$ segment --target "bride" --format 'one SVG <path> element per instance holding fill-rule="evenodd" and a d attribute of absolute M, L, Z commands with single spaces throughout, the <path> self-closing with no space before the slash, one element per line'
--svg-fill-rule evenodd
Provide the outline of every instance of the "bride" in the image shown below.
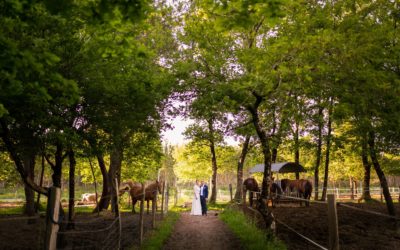
<path fill-rule="evenodd" d="M 202 215 L 202 212 L 200 200 L 200 188 L 198 180 L 196 180 L 196 182 L 194 186 L 194 197 L 192 203 L 191 215 Z"/>

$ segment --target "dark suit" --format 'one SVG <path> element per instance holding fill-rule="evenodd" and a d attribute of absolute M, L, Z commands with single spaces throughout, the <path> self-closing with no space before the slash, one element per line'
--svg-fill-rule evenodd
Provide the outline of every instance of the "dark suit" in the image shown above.
<path fill-rule="evenodd" d="M 208 186 L 205 184 L 201 187 L 200 192 L 200 199 L 202 210 L 202 215 L 207 215 L 207 209 L 206 198 L 208 198 Z"/>

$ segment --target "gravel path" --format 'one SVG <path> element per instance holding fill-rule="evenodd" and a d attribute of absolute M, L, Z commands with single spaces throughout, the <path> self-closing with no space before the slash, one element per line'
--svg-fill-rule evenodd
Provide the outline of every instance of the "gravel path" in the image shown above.
<path fill-rule="evenodd" d="M 215 212 L 210 211 L 208 216 L 192 216 L 188 213 L 182 213 L 180 218 L 176 224 L 173 232 L 163 248 L 165 250 L 193 249 L 200 250 L 219 250 L 242 249 L 240 242 L 223 222 L 219 219 Z"/>

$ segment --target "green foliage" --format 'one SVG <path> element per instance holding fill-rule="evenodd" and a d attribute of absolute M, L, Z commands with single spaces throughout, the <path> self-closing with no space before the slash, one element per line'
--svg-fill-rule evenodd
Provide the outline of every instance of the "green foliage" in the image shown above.
<path fill-rule="evenodd" d="M 246 249 L 286 249 L 285 245 L 281 242 L 274 238 L 268 238 L 267 240 L 266 232 L 259 229 L 252 223 L 249 220 L 243 213 L 232 208 L 228 207 L 219 215 L 219 218 L 226 223 L 233 232 L 242 242 L 242 246 Z"/>
<path fill-rule="evenodd" d="M 192 143 L 190 143 L 184 146 L 177 147 L 174 155 L 176 162 L 174 170 L 177 176 L 181 180 L 192 181 L 198 179 L 209 179 L 211 172 L 211 156 L 210 149 L 207 145 Z M 238 149 L 231 146 L 217 146 L 216 151 L 217 158 L 221 160 L 218 163 L 219 169 L 219 173 L 222 173 L 232 171 L 237 167 L 236 163 L 238 158 Z"/>

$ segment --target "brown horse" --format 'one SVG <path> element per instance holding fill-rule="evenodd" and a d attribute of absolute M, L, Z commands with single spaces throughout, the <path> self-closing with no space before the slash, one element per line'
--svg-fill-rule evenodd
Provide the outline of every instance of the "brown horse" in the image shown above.
<path fill-rule="evenodd" d="M 120 185 L 123 187 L 119 189 L 120 196 L 121 195 L 125 192 L 129 191 L 132 201 L 132 212 L 136 214 L 135 208 L 135 204 L 142 199 L 143 195 L 143 192 L 142 185 L 138 183 L 135 183 L 131 181 L 128 181 Z M 147 214 L 149 214 L 149 203 L 151 200 L 153 203 L 156 198 L 156 191 L 158 190 L 159 193 L 161 193 L 161 182 L 157 181 L 156 181 L 146 186 L 145 189 L 145 196 L 144 198 L 146 202 L 147 200 Z M 155 203 L 156 207 L 157 210 L 157 203 Z"/>
<path fill-rule="evenodd" d="M 251 207 L 253 204 L 253 196 L 254 192 L 260 192 L 260 189 L 257 182 L 254 178 L 249 178 L 244 181 L 243 185 L 243 189 L 244 199 L 245 201 L 246 190 L 254 191 L 250 193 L 249 202 Z M 269 190 L 270 190 L 270 197 L 273 208 L 275 206 L 275 202 L 278 202 L 281 194 L 282 194 L 282 190 L 277 183 L 272 183 Z M 260 194 L 258 193 L 257 194 L 257 199 L 259 198 Z"/>
<path fill-rule="evenodd" d="M 256 180 L 255 179 L 250 177 L 251 178 L 247 178 L 243 183 L 243 199 L 245 202 L 246 198 L 246 194 L 248 190 L 251 191 L 249 195 L 249 201 L 251 208 L 253 204 L 253 199 L 254 193 L 252 192 L 260 192 L 260 189 Z M 259 195 L 257 193 L 257 199 Z"/>
<path fill-rule="evenodd" d="M 298 180 L 281 179 L 281 185 L 282 189 L 284 192 L 288 191 L 292 192 L 296 191 L 299 197 L 303 198 L 307 200 L 310 200 L 312 192 L 312 185 L 310 181 L 302 179 Z M 309 206 L 309 201 L 306 201 L 304 205 Z"/>

